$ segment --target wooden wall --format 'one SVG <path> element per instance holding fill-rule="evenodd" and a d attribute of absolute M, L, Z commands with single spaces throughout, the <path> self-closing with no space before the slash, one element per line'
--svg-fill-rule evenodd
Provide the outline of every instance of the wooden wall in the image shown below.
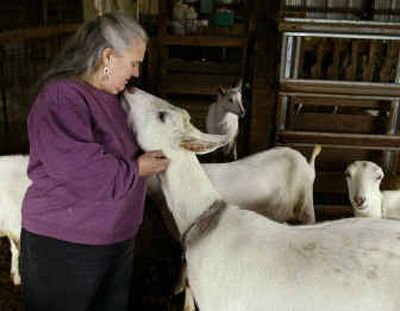
<path fill-rule="evenodd" d="M 35 40 L 8 40 L 4 37 L 0 44 L 0 53 L 3 60 L 0 66 L 0 76 L 2 81 L 0 88 L 0 154 L 27 152 L 27 142 L 25 130 L 25 118 L 31 103 L 31 87 L 37 78 L 46 68 L 65 40 L 68 33 L 47 40 L 43 38 Z M 272 145 L 273 130 L 275 109 L 274 86 L 277 61 L 277 34 L 274 20 L 278 5 L 260 0 L 251 0 L 250 8 L 257 12 L 256 27 L 256 41 L 249 46 L 247 71 L 249 76 L 251 88 L 246 94 L 249 108 L 249 113 L 242 125 L 241 132 L 242 155 L 264 149 Z M 0 30 L 18 29 L 32 27 L 55 25 L 62 23 L 80 22 L 83 18 L 95 13 L 92 1 L 84 0 L 82 4 L 79 0 L 65 1 L 31 1 L 23 0 L 16 4 L 4 0 L 0 0 L 0 13 L 6 17 L 15 13 L 16 19 L 0 18 Z M 143 72 L 146 82 L 142 86 L 147 86 L 149 90 L 154 90 L 157 83 L 157 77 L 154 73 L 157 69 L 157 43 L 153 39 L 151 45 Z M 204 119 L 203 103 L 191 105 L 195 119 Z M 123 6 L 134 10 L 134 4 L 130 8 L 128 4 L 134 1 L 122 1 Z M 46 2 L 48 7 L 43 8 Z M 203 127 L 198 121 L 198 126 Z"/>
<path fill-rule="evenodd" d="M 8 1 L 0 0 L 0 56 L 2 60 L 0 66 L 0 154 L 27 153 L 28 145 L 25 122 L 32 100 L 35 83 L 40 75 L 47 69 L 52 59 L 56 55 L 68 36 L 77 29 L 77 25 L 82 19 L 82 4 L 80 0 L 69 0 L 57 1 L 53 0 L 15 1 Z"/>
<path fill-rule="evenodd" d="M 81 0 L 20 0 L 16 1 L 4 0 L 0 0 L 0 31 L 33 27 L 78 22 L 82 20 Z"/>

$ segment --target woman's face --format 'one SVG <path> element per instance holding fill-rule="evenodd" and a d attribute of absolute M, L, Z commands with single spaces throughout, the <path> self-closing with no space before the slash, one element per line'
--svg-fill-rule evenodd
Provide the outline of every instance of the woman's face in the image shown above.
<path fill-rule="evenodd" d="M 141 38 L 132 40 L 131 48 L 123 52 L 118 54 L 111 50 L 103 52 L 103 68 L 100 73 L 102 75 L 101 82 L 101 88 L 105 91 L 112 94 L 117 94 L 125 89 L 127 82 L 133 77 L 139 77 L 140 71 L 140 65 L 143 61 L 146 49 L 146 44 Z M 104 75 L 104 67 L 108 67 L 110 71 L 107 78 Z"/>

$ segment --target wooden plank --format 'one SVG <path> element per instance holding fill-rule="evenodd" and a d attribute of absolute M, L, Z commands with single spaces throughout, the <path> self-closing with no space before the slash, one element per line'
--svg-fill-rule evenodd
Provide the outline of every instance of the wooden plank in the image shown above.
<path fill-rule="evenodd" d="M 400 136 L 374 135 L 353 134 L 341 133 L 311 132 L 281 131 L 277 131 L 276 136 L 279 141 L 283 143 L 293 143 L 311 145 L 317 143 L 323 146 L 326 145 L 337 148 L 362 148 L 367 149 L 400 150 Z"/>
<path fill-rule="evenodd" d="M 357 80 L 356 78 L 358 65 L 358 61 L 360 46 L 360 40 L 352 40 L 351 45 L 351 52 L 350 63 L 345 70 L 345 79 L 348 80 L 353 81 Z"/>
<path fill-rule="evenodd" d="M 160 80 L 159 87 L 159 92 L 166 94 L 185 94 L 208 95 L 217 95 L 218 86 L 223 86 L 227 87 L 232 85 L 240 76 L 228 75 L 214 75 L 186 74 L 181 74 L 175 73 L 173 74 L 167 74 L 163 76 Z"/>
<path fill-rule="evenodd" d="M 373 35 L 380 36 L 396 36 L 400 37 L 400 24 L 396 23 L 388 23 L 368 21 L 328 20 L 309 19 L 289 18 L 285 18 L 285 20 L 279 24 L 279 32 L 305 32 L 339 34 Z"/>
<path fill-rule="evenodd" d="M 34 40 L 35 39 L 47 38 L 49 37 L 72 33 L 76 31 L 79 28 L 80 24 L 63 24 L 65 25 L 60 25 L 44 27 L 33 28 L 18 30 L 0 32 L 0 43 L 4 44 L 5 43 L 15 43 Z"/>
<path fill-rule="evenodd" d="M 375 118 L 368 115 L 353 115 L 318 113 L 301 113 L 297 114 L 292 114 L 289 119 L 287 128 L 291 130 L 318 131 L 344 133 L 356 133 L 371 134 L 376 133 Z"/>
<path fill-rule="evenodd" d="M 375 100 L 363 99 L 365 100 L 356 100 L 352 98 L 351 99 L 347 98 L 332 98 L 331 96 L 321 97 L 312 97 L 307 94 L 297 95 L 292 97 L 293 103 L 296 104 L 308 105 L 317 106 L 326 106 L 349 107 L 356 107 L 374 109 L 378 109 L 382 103 L 379 103 Z M 389 102 L 386 104 L 390 104 Z"/>
<path fill-rule="evenodd" d="M 160 36 L 160 43 L 164 45 L 173 45 L 196 46 L 221 47 L 244 47 L 246 42 L 244 38 L 239 37 L 219 36 L 204 36 L 206 35 L 198 36 L 185 36 L 169 35 Z"/>
<path fill-rule="evenodd" d="M 376 63 L 379 58 L 379 52 L 382 52 L 382 43 L 383 42 L 374 40 L 370 42 L 369 43 L 369 50 L 367 63 L 363 71 L 363 81 L 372 81 Z"/>
<path fill-rule="evenodd" d="M 333 47 L 333 59 L 327 70 L 327 78 L 330 80 L 336 80 L 340 79 L 339 74 L 340 74 L 341 56 L 341 55 L 346 54 L 347 44 L 347 40 L 338 39 L 337 42 Z"/>
<path fill-rule="evenodd" d="M 323 38 L 317 48 L 316 62 L 315 63 L 312 67 L 310 71 L 311 71 L 311 79 L 321 79 L 322 77 L 322 64 L 323 64 L 326 53 L 329 47 L 327 43 L 328 42 L 327 40 Z"/>
<path fill-rule="evenodd" d="M 345 194 L 347 193 L 347 189 L 344 172 L 317 172 L 316 177 L 314 184 L 314 191 L 320 193 L 340 193 Z"/>
<path fill-rule="evenodd" d="M 349 98 L 356 96 L 367 99 L 384 99 L 389 100 L 397 98 L 400 98 L 400 88 L 398 84 L 391 83 L 361 82 L 335 81 L 314 80 L 288 79 L 282 79 L 280 82 L 280 90 L 283 95 L 295 95 L 304 94 L 315 97 L 309 94 L 326 94 L 333 98 L 340 95 L 350 96 Z"/>
<path fill-rule="evenodd" d="M 175 58 L 165 61 L 165 66 L 168 71 L 179 72 L 194 73 L 192 72 L 200 73 L 221 74 L 225 74 L 225 75 L 229 74 L 240 75 L 241 71 L 240 64 L 230 62 L 196 61 L 189 61 Z"/>
<path fill-rule="evenodd" d="M 393 68 L 397 67 L 397 64 L 399 56 L 399 42 L 388 42 L 387 45 L 386 55 L 384 55 L 384 60 L 379 73 L 379 77 L 380 81 L 385 82 L 393 82 L 394 77 L 393 74 Z"/>

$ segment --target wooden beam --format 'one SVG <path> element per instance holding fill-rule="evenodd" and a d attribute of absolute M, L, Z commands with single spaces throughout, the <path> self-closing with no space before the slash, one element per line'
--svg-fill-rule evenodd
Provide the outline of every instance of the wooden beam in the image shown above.
<path fill-rule="evenodd" d="M 213 61 L 189 61 L 181 59 L 176 58 L 165 61 L 165 66 L 168 72 L 179 72 L 203 74 L 222 74 L 226 75 L 231 74 L 239 76 L 241 73 L 241 68 L 239 63 L 226 62 L 220 61 L 221 62 Z"/>
<path fill-rule="evenodd" d="M 311 145 L 315 144 L 328 145 L 331 147 L 340 148 L 361 148 L 375 150 L 373 149 L 390 150 L 400 150 L 400 136 L 378 135 L 349 134 L 345 133 L 310 132 L 306 131 L 302 132 L 290 131 L 277 131 L 276 136 L 280 143 L 290 143 L 296 145 Z"/>
<path fill-rule="evenodd" d="M 327 20 L 292 18 L 285 18 L 284 21 L 279 24 L 279 32 L 301 32 L 310 33 L 345 34 L 367 35 L 388 36 L 400 36 L 400 25 L 397 23 L 388 23 L 369 21 Z"/>
<path fill-rule="evenodd" d="M 375 118 L 366 114 L 367 115 L 362 115 L 318 113 L 307 113 L 293 114 L 291 113 L 287 127 L 294 130 L 319 131 L 342 133 L 348 133 L 352 132 L 355 133 L 372 134 L 376 131 Z"/>
<path fill-rule="evenodd" d="M 221 36 L 185 36 L 169 35 L 165 35 L 160 37 L 160 43 L 164 45 L 173 45 L 196 46 L 221 47 L 241 47 L 245 46 L 246 42 L 245 42 L 244 38 L 237 37 Z"/>
<path fill-rule="evenodd" d="M 17 43 L 26 41 L 30 41 L 35 39 L 46 38 L 75 32 L 81 24 L 65 24 L 59 25 L 45 27 L 41 27 L 25 29 L 8 31 L 0 32 L 0 44 L 11 43 Z"/>
<path fill-rule="evenodd" d="M 181 74 L 177 73 L 175 74 L 168 74 L 164 75 L 160 80 L 159 85 L 159 92 L 162 94 L 182 94 L 205 95 L 217 95 L 218 86 L 231 86 L 240 76 L 228 75 L 222 75 L 200 74 Z"/>
<path fill-rule="evenodd" d="M 313 80 L 288 79 L 282 79 L 280 82 L 280 95 L 302 96 L 301 94 L 307 95 L 309 97 L 314 97 L 318 94 L 323 94 L 332 98 L 338 98 L 343 97 L 350 98 L 390 100 L 400 98 L 400 88 L 398 84 L 390 83 L 362 82 L 335 81 Z"/>
<path fill-rule="evenodd" d="M 293 96 L 293 103 L 298 104 L 313 106 L 326 106 L 333 107 L 331 106 L 344 107 L 350 107 L 370 109 L 379 109 L 381 104 L 375 100 L 371 100 L 369 96 L 367 99 L 360 100 L 356 100 L 353 98 L 337 98 L 339 97 L 332 98 L 331 94 L 326 94 L 326 96 L 317 96 L 313 97 L 308 94 L 300 94 L 297 96 Z M 391 104 L 387 101 L 387 105 Z M 317 94 L 320 95 L 325 95 L 323 94 Z"/>

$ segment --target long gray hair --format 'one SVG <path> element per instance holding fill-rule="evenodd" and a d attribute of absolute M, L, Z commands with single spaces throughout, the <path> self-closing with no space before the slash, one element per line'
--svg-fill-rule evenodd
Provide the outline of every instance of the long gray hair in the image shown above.
<path fill-rule="evenodd" d="M 131 48 L 132 40 L 136 38 L 140 38 L 147 44 L 148 38 L 146 32 L 135 20 L 130 14 L 117 11 L 107 13 L 83 24 L 73 36 L 69 40 L 54 61 L 49 70 L 45 73 L 40 81 L 38 87 L 42 86 L 51 80 L 56 80 L 66 78 L 77 78 L 86 75 L 92 74 L 97 68 L 101 59 L 104 48 L 111 48 L 117 53 L 121 53 Z"/>

